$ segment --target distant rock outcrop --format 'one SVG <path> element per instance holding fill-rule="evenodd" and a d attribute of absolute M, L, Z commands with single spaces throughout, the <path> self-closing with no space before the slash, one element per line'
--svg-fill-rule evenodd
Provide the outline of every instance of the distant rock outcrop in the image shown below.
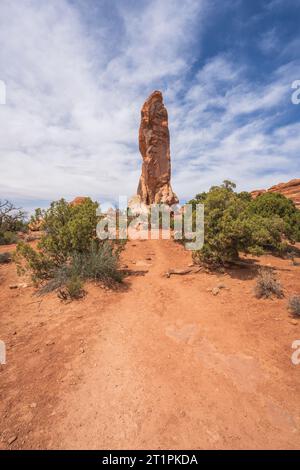
<path fill-rule="evenodd" d="M 262 194 L 266 192 L 277 192 L 282 194 L 293 201 L 298 209 L 300 209 L 300 179 L 294 179 L 286 183 L 281 183 L 277 184 L 266 190 L 265 189 L 259 190 L 255 190 L 251 192 L 252 197 L 255 198 Z"/>
<path fill-rule="evenodd" d="M 141 111 L 141 122 L 139 132 L 139 148 L 143 159 L 142 172 L 139 183 L 137 193 L 140 198 L 141 203 L 147 206 L 154 203 L 164 203 L 170 205 L 178 203 L 178 198 L 173 192 L 170 184 L 171 174 L 170 149 L 170 139 L 168 125 L 168 114 L 163 102 L 163 97 L 161 91 L 154 91 L 149 97 L 144 104 Z"/>
<path fill-rule="evenodd" d="M 79 197 L 81 196 L 77 197 L 72 201 L 70 203 L 71 206 L 77 206 L 81 204 L 87 200 L 89 198 L 85 197 Z"/>

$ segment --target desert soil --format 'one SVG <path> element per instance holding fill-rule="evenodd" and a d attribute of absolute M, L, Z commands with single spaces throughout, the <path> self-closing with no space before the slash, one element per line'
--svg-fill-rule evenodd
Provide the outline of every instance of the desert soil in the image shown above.
<path fill-rule="evenodd" d="M 285 289 L 285 299 L 257 300 L 253 294 L 256 271 L 254 262 L 247 269 L 237 268 L 225 274 L 198 273 L 165 277 L 164 273 L 171 268 L 185 269 L 191 262 L 191 254 L 181 246 L 169 240 L 153 241 L 129 241 L 121 258 L 133 273 L 126 278 L 124 288 L 117 291 L 106 290 L 92 283 L 87 286 L 88 295 L 84 299 L 65 304 L 54 293 L 41 297 L 36 297 L 34 287 L 8 288 L 11 284 L 24 282 L 17 277 L 15 264 L 0 265 L 0 337 L 7 345 L 7 363 L 0 366 L 0 448 L 21 449 L 106 449 L 243 449 L 282 448 L 295 449 L 300 447 L 300 367 L 291 363 L 292 342 L 300 338 L 300 323 L 292 319 L 287 310 L 287 298 L 292 293 L 300 293 L 299 277 L 300 266 L 293 266 L 290 261 L 264 255 L 258 263 L 276 267 L 276 272 Z M 216 296 L 209 290 L 220 284 L 225 285 Z M 2 252 L 10 247 L 1 247 Z"/>

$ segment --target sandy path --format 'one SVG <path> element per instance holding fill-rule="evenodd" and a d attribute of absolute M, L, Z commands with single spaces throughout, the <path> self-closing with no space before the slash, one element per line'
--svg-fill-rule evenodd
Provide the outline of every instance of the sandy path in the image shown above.
<path fill-rule="evenodd" d="M 251 281 L 222 276 L 221 280 L 228 288 L 215 297 L 206 289 L 217 285 L 218 277 L 201 274 L 166 278 L 162 276 L 169 267 L 185 268 L 190 261 L 190 254 L 171 241 L 138 241 L 128 243 L 123 260 L 132 268 L 149 270 L 144 276 L 131 277 L 129 291 L 118 295 L 108 306 L 99 303 L 96 338 L 89 340 L 90 332 L 85 332 L 88 349 L 80 366 L 81 381 L 74 390 L 66 389 L 56 410 L 57 421 L 50 434 L 49 447 L 72 448 L 108 448 L 112 449 L 141 448 L 296 448 L 300 446 L 300 407 L 299 398 L 300 370 L 290 364 L 290 346 L 296 328 L 275 321 L 276 301 L 264 304 L 269 312 L 262 313 L 259 305 L 253 298 Z"/>

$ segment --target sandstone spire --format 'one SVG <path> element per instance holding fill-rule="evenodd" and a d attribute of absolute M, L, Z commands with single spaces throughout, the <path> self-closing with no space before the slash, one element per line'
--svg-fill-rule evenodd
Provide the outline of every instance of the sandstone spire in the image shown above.
<path fill-rule="evenodd" d="M 170 182 L 171 174 L 170 151 L 170 139 L 168 125 L 168 116 L 167 111 L 163 103 L 162 93 L 159 91 L 154 91 L 149 97 L 144 104 L 141 111 L 141 122 L 139 132 L 139 148 L 143 159 L 142 170 L 137 193 L 142 203 L 148 205 L 155 203 L 164 203 L 170 205 L 174 204 L 178 202 L 177 196 L 173 193 Z"/>

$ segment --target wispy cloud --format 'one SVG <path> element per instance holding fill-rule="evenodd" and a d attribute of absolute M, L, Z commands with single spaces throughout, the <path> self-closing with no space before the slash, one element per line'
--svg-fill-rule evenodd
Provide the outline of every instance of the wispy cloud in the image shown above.
<path fill-rule="evenodd" d="M 218 56 L 210 61 L 198 74 L 196 83 L 188 91 L 176 109 L 177 118 L 176 127 L 173 131 L 175 137 L 176 161 L 175 183 L 181 188 L 183 198 L 188 198 L 190 194 L 207 188 L 212 184 L 217 184 L 224 179 L 232 179 L 238 183 L 240 188 L 250 190 L 257 187 L 266 187 L 279 180 L 288 180 L 299 174 L 299 150 L 297 132 L 300 128 L 300 123 L 280 124 L 290 104 L 290 78 L 300 73 L 300 68 L 293 62 L 277 69 L 275 73 L 269 76 L 269 82 L 260 84 L 250 82 L 244 68 L 237 69 L 233 60 Z M 189 163 L 181 172 L 180 167 L 187 158 Z M 215 80 L 210 79 L 214 76 Z"/>

